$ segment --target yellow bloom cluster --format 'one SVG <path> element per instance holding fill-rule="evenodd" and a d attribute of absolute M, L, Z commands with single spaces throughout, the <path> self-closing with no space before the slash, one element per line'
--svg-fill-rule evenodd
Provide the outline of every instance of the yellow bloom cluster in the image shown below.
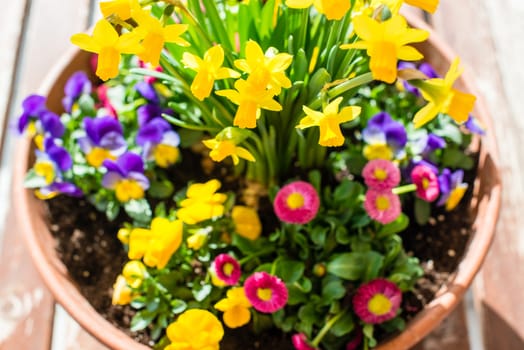
<path fill-rule="evenodd" d="M 249 309 L 251 305 L 245 294 L 243 287 L 234 287 L 227 291 L 227 297 L 215 304 L 216 309 L 224 312 L 223 317 L 224 323 L 230 328 L 237 328 L 249 323 L 251 316 Z"/>
<path fill-rule="evenodd" d="M 183 222 L 187 224 L 196 224 L 205 220 L 220 217 L 224 214 L 224 208 L 223 204 L 227 198 L 226 194 L 216 193 L 216 191 L 220 188 L 221 184 L 218 180 L 214 179 L 202 184 L 200 183 L 189 185 L 186 195 L 188 197 L 180 203 L 181 208 L 177 212 L 177 217 Z"/>
<path fill-rule="evenodd" d="M 224 330 L 219 320 L 212 314 L 208 311 L 199 309 L 190 309 L 181 314 L 176 321 L 168 326 L 167 331 L 167 336 L 171 342 L 164 350 L 218 350 L 220 341 L 224 334 Z"/>

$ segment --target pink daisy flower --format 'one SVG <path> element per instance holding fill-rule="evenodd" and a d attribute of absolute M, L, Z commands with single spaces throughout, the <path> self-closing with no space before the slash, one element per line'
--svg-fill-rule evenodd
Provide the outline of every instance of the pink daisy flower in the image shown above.
<path fill-rule="evenodd" d="M 256 272 L 247 278 L 244 284 L 245 293 L 247 298 L 256 310 L 265 313 L 273 313 L 284 307 L 288 299 L 288 292 L 287 288 L 282 280 L 265 272 Z"/>
<path fill-rule="evenodd" d="M 235 285 L 241 277 L 241 270 L 240 265 L 236 259 L 231 256 L 227 254 L 219 254 L 215 259 L 213 263 L 215 271 L 217 277 L 227 285 Z"/>
<path fill-rule="evenodd" d="M 309 183 L 302 181 L 296 181 L 283 186 L 277 194 L 273 203 L 275 212 L 279 219 L 285 222 L 295 224 L 304 224 L 312 220 L 317 214 L 320 204 L 320 199 L 314 187 Z"/>
<path fill-rule="evenodd" d="M 292 343 L 296 350 L 316 350 L 318 349 L 310 345 L 306 336 L 304 333 L 297 333 L 292 336 Z"/>
<path fill-rule="evenodd" d="M 364 207 L 368 215 L 373 219 L 383 224 L 387 224 L 395 220 L 401 213 L 401 205 L 399 196 L 391 192 L 391 190 L 381 191 L 371 189 L 367 191 L 365 196 Z"/>
<path fill-rule="evenodd" d="M 376 159 L 369 161 L 363 169 L 362 175 L 367 186 L 370 188 L 381 191 L 390 189 L 398 185 L 400 182 L 401 177 L 399 169 L 390 161 L 383 159 Z"/>
<path fill-rule="evenodd" d="M 425 201 L 430 202 L 436 200 L 440 193 L 440 190 L 437 175 L 428 167 L 424 165 L 418 165 L 413 168 L 411 174 L 411 178 L 413 182 L 417 187 L 416 194 L 417 192 L 417 196 Z"/>
<path fill-rule="evenodd" d="M 400 306 L 402 299 L 402 294 L 399 288 L 393 283 L 385 279 L 376 279 L 361 285 L 352 299 L 354 311 L 361 320 L 369 324 L 379 324 L 394 318 Z"/>

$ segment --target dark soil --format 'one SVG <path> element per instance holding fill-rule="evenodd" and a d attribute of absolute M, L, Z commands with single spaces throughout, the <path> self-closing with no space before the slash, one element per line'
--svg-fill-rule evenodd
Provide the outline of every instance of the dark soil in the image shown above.
<path fill-rule="evenodd" d="M 50 229 L 57 240 L 57 251 L 67 267 L 72 278 L 78 285 L 80 291 L 100 314 L 142 344 L 153 345 L 147 331 L 131 333 L 128 328 L 135 311 L 129 306 L 111 306 L 112 285 L 127 259 L 126 254 L 116 236 L 117 232 L 125 218 L 121 217 L 109 223 L 104 214 L 99 212 L 83 199 L 75 199 L 63 196 L 48 201 Z M 444 211 L 435 212 L 428 225 L 422 227 L 413 225 L 403 233 L 404 246 L 407 252 L 419 258 L 425 271 L 424 277 L 418 282 L 414 291 L 405 295 L 403 303 L 403 310 L 408 319 L 413 317 L 433 298 L 435 294 L 448 279 L 451 273 L 457 268 L 471 233 L 471 216 L 468 210 L 471 193 L 471 188 L 457 209 L 449 213 Z M 251 334 L 242 330 L 228 331 L 221 347 L 229 350 L 252 349 L 293 350 L 291 343 L 281 332 L 260 335 L 254 342 Z M 472 184 L 469 178 L 464 179 Z"/>

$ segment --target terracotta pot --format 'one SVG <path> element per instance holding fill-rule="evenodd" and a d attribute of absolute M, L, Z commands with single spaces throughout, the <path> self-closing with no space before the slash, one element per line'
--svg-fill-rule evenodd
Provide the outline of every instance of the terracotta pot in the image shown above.
<path fill-rule="evenodd" d="M 23 140 L 18 143 L 14 175 L 14 201 L 18 222 L 25 238 L 34 262 L 44 281 L 55 298 L 80 325 L 103 343 L 112 349 L 132 350 L 147 349 L 144 345 L 138 344 L 99 315 L 81 294 L 69 276 L 66 268 L 56 254 L 54 241 L 43 219 L 43 204 L 33 196 L 32 192 L 25 189 L 22 184 L 24 176 L 32 161 L 30 154 L 31 146 L 29 140 Z M 441 322 L 460 301 L 479 269 L 486 255 L 493 237 L 501 200 L 501 185 L 498 166 L 496 145 L 491 131 L 482 141 L 478 174 L 475 184 L 475 196 L 471 203 L 471 209 L 476 218 L 474 224 L 474 232 L 461 263 L 448 284 L 441 289 L 434 300 L 408 324 L 406 330 L 381 345 L 377 349 L 407 349 L 417 343 Z M 74 72 L 89 65 L 89 57 L 86 53 L 74 50 L 64 57 L 50 74 L 39 93 L 48 96 L 47 104 L 50 110 L 60 111 L 64 85 L 69 76 Z M 426 53 L 426 59 L 442 72 L 446 70 L 455 55 L 423 22 L 414 18 L 408 18 L 413 26 L 429 30 L 431 34 L 429 41 L 419 48 Z M 475 115 L 491 130 L 488 114 L 480 98 L 476 105 Z M 464 89 L 476 93 L 467 74 L 459 82 Z"/>

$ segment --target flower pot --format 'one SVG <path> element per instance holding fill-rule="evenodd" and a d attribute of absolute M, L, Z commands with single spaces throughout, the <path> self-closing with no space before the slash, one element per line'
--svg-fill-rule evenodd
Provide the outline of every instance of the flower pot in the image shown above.
<path fill-rule="evenodd" d="M 136 342 L 108 322 L 87 302 L 68 275 L 67 268 L 60 260 L 55 250 L 55 243 L 44 220 L 42 203 L 23 187 L 23 179 L 31 161 L 30 156 L 31 145 L 29 140 L 19 141 L 17 160 L 14 171 L 14 202 L 19 224 L 33 258 L 33 262 L 56 299 L 82 327 L 112 349 L 146 349 L 147 347 Z M 482 141 L 474 198 L 471 203 L 471 209 L 474 216 L 474 233 L 459 267 L 447 285 L 445 285 L 434 300 L 408 324 L 407 328 L 400 334 L 380 345 L 378 349 L 406 349 L 417 343 L 443 320 L 459 302 L 479 269 L 491 243 L 500 206 L 501 192 L 496 146 L 491 132 Z M 50 110 L 60 111 L 62 93 L 65 82 L 72 73 L 89 65 L 89 54 L 75 50 L 66 55 L 51 73 L 40 91 L 41 94 L 48 96 L 47 105 Z M 443 66 L 448 66 L 455 54 L 432 32 L 429 41 L 421 47 L 428 61 L 441 71 Z M 481 100 L 477 105 L 476 116 L 489 127 L 490 123 Z M 459 80 L 465 90 L 474 90 L 470 79 L 466 77 Z M 429 30 L 425 24 L 415 19 L 409 19 L 413 26 Z"/>

